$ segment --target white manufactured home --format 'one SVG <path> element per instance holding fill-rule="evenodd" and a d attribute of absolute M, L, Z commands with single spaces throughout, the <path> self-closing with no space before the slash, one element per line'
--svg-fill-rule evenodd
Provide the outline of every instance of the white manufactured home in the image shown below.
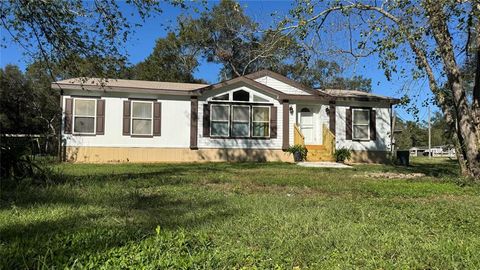
<path fill-rule="evenodd" d="M 333 151 L 341 147 L 352 150 L 352 162 L 385 162 L 391 147 L 392 126 L 391 122 L 393 105 L 399 103 L 397 99 L 351 90 L 324 90 L 312 89 L 271 71 L 265 70 L 212 85 L 130 80 L 73 78 L 53 83 L 52 88 L 60 90 L 63 112 L 62 139 L 64 160 L 75 162 L 185 162 L 210 161 L 290 161 L 294 159 L 283 150 L 294 144 L 304 144 L 309 150 L 307 161 L 332 160 Z"/>

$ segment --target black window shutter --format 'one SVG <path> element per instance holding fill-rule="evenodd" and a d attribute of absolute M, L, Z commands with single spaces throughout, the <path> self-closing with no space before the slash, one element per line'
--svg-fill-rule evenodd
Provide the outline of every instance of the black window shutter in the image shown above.
<path fill-rule="evenodd" d="M 73 99 L 71 98 L 67 98 L 65 104 L 65 109 L 64 128 L 64 133 L 66 134 L 70 134 L 72 133 L 72 129 L 73 105 Z"/>
<path fill-rule="evenodd" d="M 374 110 L 370 110 L 370 140 L 376 141 L 376 111 Z"/>
<path fill-rule="evenodd" d="M 100 99 L 98 100 L 97 101 L 97 106 L 96 125 L 96 134 L 99 135 L 104 135 L 105 131 L 105 100 Z"/>
<path fill-rule="evenodd" d="M 352 110 L 353 109 L 350 108 L 346 109 L 346 140 L 352 140 Z"/>
<path fill-rule="evenodd" d="M 158 102 L 154 102 L 153 121 L 153 136 L 160 136 L 161 134 L 161 103 Z"/>
<path fill-rule="evenodd" d="M 271 107 L 270 122 L 270 138 L 277 138 L 277 107 L 273 106 Z"/>
<path fill-rule="evenodd" d="M 210 137 L 210 105 L 208 104 L 204 104 L 203 107 L 203 137 Z"/>
<path fill-rule="evenodd" d="M 124 101 L 123 106 L 123 129 L 122 131 L 123 135 L 130 135 L 130 109 L 131 103 L 128 99 L 127 101 Z"/>

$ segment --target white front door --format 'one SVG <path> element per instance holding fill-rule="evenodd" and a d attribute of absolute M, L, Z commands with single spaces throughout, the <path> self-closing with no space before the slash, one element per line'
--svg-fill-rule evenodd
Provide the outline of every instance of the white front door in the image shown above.
<path fill-rule="evenodd" d="M 301 131 L 305 138 L 305 144 L 314 144 L 315 142 L 315 136 L 314 129 L 315 131 L 314 124 L 314 113 L 307 108 L 303 108 L 300 112 L 299 123 L 300 121 L 300 127 Z"/>

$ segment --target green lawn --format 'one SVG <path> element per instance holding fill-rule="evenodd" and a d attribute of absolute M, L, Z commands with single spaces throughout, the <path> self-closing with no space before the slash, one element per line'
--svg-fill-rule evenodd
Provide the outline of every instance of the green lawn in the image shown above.
<path fill-rule="evenodd" d="M 295 267 L 315 269 L 349 269 L 353 268 L 398 269 L 410 268 L 425 269 L 480 269 L 480 186 L 461 182 L 458 177 L 455 161 L 417 159 L 410 168 L 373 165 L 356 166 L 352 169 L 327 169 L 305 168 L 283 163 L 147 164 L 92 165 L 84 164 L 62 164 L 56 166 L 66 180 L 63 184 L 44 186 L 21 185 L 15 190 L 2 188 L 0 206 L 0 269 L 31 268 L 137 268 L 141 266 L 148 269 L 168 268 L 247 269 L 291 269 Z M 427 176 L 413 179 L 375 178 L 370 175 L 379 172 L 423 173 Z"/>

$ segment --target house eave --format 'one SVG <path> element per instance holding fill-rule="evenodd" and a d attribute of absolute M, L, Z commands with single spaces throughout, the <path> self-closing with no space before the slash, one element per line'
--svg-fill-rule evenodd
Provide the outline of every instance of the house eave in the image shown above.
<path fill-rule="evenodd" d="M 56 89 L 61 91 L 64 90 L 82 90 L 104 92 L 134 93 L 155 94 L 165 95 L 186 96 L 198 96 L 199 94 L 193 90 L 189 90 L 181 91 L 177 90 L 161 89 L 146 88 L 136 87 L 121 87 L 117 86 L 113 87 L 108 86 L 94 85 L 69 84 L 56 83 L 51 84 L 52 89 Z"/>

